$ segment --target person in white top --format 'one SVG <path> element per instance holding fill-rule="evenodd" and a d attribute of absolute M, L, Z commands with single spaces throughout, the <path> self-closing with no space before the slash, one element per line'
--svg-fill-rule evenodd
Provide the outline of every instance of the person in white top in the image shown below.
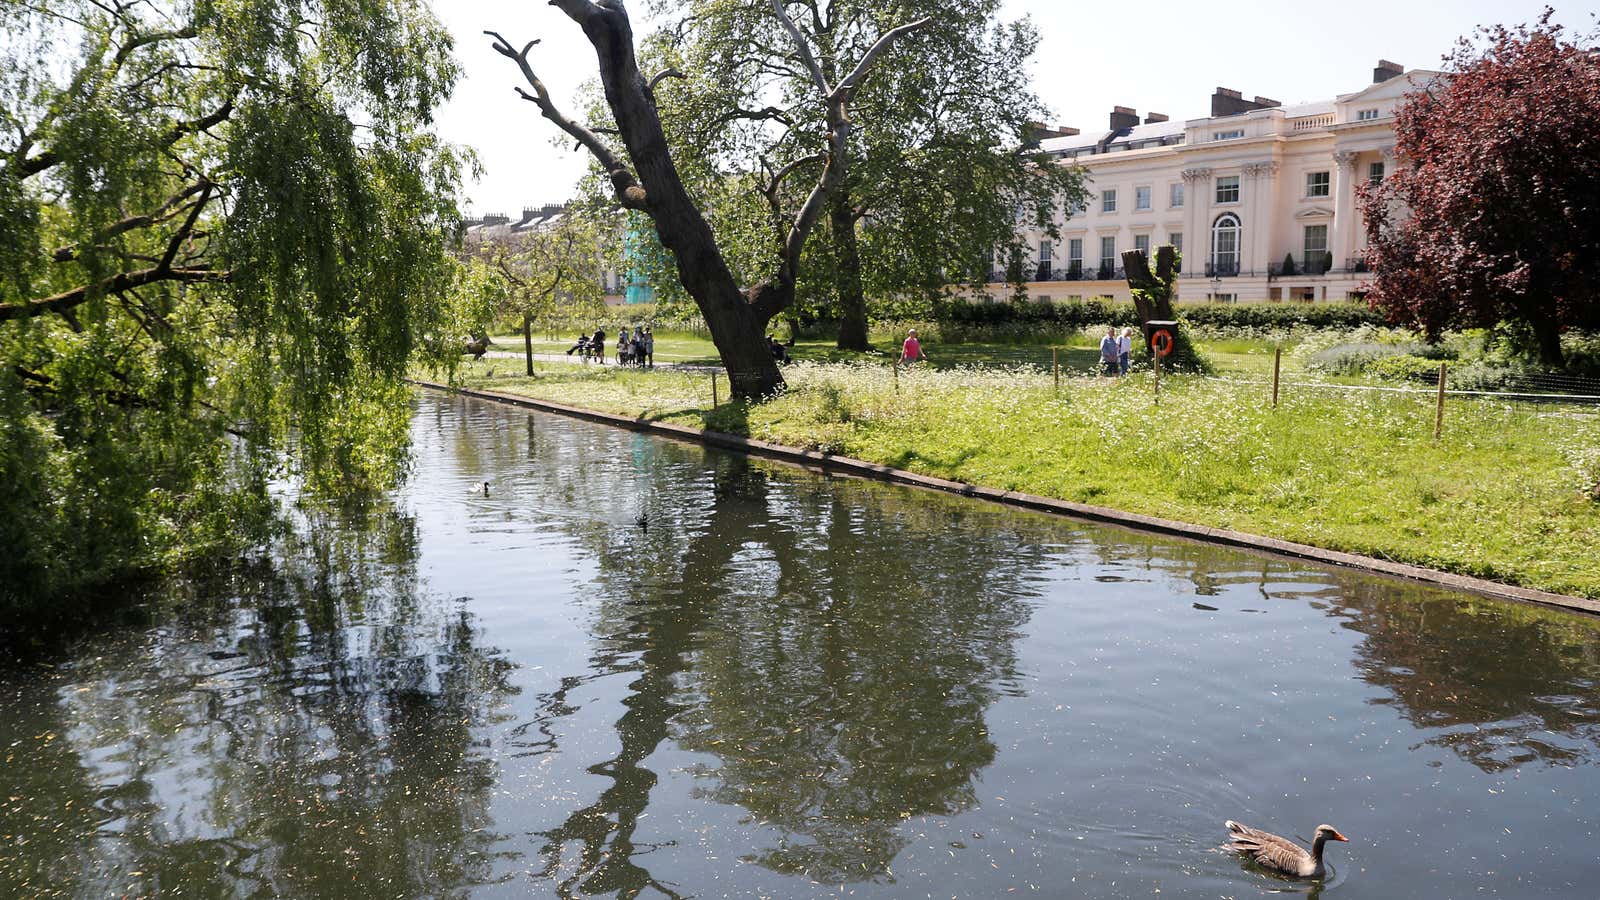
<path fill-rule="evenodd" d="M 1130 368 L 1131 353 L 1133 342 L 1133 329 L 1125 326 L 1118 341 L 1119 361 L 1119 374 L 1123 376 L 1128 375 Z"/>

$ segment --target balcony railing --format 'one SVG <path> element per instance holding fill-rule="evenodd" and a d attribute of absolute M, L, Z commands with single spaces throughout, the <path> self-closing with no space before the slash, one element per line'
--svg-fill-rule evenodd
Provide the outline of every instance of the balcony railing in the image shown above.
<path fill-rule="evenodd" d="M 1237 262 L 1209 262 L 1206 266 L 1205 275 L 1210 278 L 1235 277 L 1240 276 L 1240 269 Z"/>
<path fill-rule="evenodd" d="M 1311 257 L 1295 263 L 1291 272 L 1283 263 L 1272 264 L 1269 268 L 1269 277 L 1321 276 L 1333 271 L 1325 254 L 1315 254 Z"/>
<path fill-rule="evenodd" d="M 1354 273 L 1366 273 L 1370 271 L 1365 257 L 1357 257 L 1346 260 L 1345 272 Z"/>

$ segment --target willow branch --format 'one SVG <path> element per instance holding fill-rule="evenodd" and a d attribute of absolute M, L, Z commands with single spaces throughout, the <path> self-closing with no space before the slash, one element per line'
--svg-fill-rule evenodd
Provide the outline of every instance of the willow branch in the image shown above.
<path fill-rule="evenodd" d="M 883 34 L 861 59 L 848 76 L 831 92 L 825 92 L 831 99 L 848 101 L 882 53 L 903 36 L 926 27 L 934 21 L 931 16 L 899 26 Z"/>
<path fill-rule="evenodd" d="M 54 312 L 67 318 L 73 308 L 95 297 L 124 292 L 145 285 L 167 281 L 188 283 L 203 282 L 225 282 L 231 279 L 232 272 L 200 268 L 164 268 L 158 267 L 123 273 L 46 298 L 22 303 L 0 306 L 0 321 L 19 320 Z"/>
<path fill-rule="evenodd" d="M 798 28 L 784 10 L 783 0 L 771 0 L 771 5 L 775 16 L 793 41 L 801 61 L 809 73 L 813 82 L 823 97 L 830 97 L 835 92 L 829 85 L 821 67 L 808 42 Z"/>

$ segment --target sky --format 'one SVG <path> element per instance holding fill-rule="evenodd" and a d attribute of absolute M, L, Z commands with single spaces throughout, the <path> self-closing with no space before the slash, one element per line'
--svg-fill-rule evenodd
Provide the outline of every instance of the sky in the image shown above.
<path fill-rule="evenodd" d="M 1042 37 L 1032 68 L 1033 86 L 1053 112 L 1048 121 L 1089 131 L 1104 128 L 1113 105 L 1164 113 L 1176 120 L 1207 116 L 1211 92 L 1218 86 L 1292 103 L 1330 98 L 1366 87 L 1380 57 L 1413 68 L 1437 68 L 1456 40 L 1481 24 L 1530 22 L 1538 17 L 1547 0 L 1407 0 L 1344 0 L 1336 4 L 1295 3 L 1282 0 L 1237 0 L 1224 4 L 1187 0 L 1147 0 L 1129 7 L 1116 3 L 1072 3 L 1065 0 L 1005 0 L 1005 18 L 1031 17 Z M 521 82 L 515 63 L 493 52 L 484 29 L 499 31 L 517 48 L 538 37 L 529 59 L 560 107 L 571 115 L 579 86 L 597 73 L 593 51 L 576 25 L 542 0 L 434 0 L 434 11 L 453 35 L 465 75 L 439 117 L 440 134 L 475 151 L 483 173 L 464 189 L 471 213 L 507 212 L 568 199 L 588 159 L 513 91 Z M 1554 0 L 1557 21 L 1582 34 L 1596 27 L 1589 5 Z M 636 0 L 629 7 L 641 16 L 644 4 Z"/>

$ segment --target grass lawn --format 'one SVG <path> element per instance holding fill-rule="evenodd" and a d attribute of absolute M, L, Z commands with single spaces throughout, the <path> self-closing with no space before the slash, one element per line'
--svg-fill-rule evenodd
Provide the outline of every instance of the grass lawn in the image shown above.
<path fill-rule="evenodd" d="M 711 408 L 708 375 L 545 365 L 535 377 L 484 377 L 488 361 L 461 368 L 460 383 L 613 412 L 649 417 L 819 449 L 951 479 L 1085 502 L 1418 564 L 1553 591 L 1600 598 L 1600 503 L 1584 492 L 1600 479 L 1600 417 L 1592 410 L 1452 399 L 1446 411 L 1444 440 L 1433 442 L 1433 402 L 1426 396 L 1316 389 L 1286 391 L 1278 409 L 1272 409 L 1263 386 L 1213 378 L 1164 378 L 1161 406 L 1153 406 L 1148 375 L 1119 380 L 1072 376 L 1055 393 L 1048 370 L 916 370 L 900 375 L 898 392 L 881 366 L 801 363 L 785 370 L 791 389 L 770 403 Z"/>

